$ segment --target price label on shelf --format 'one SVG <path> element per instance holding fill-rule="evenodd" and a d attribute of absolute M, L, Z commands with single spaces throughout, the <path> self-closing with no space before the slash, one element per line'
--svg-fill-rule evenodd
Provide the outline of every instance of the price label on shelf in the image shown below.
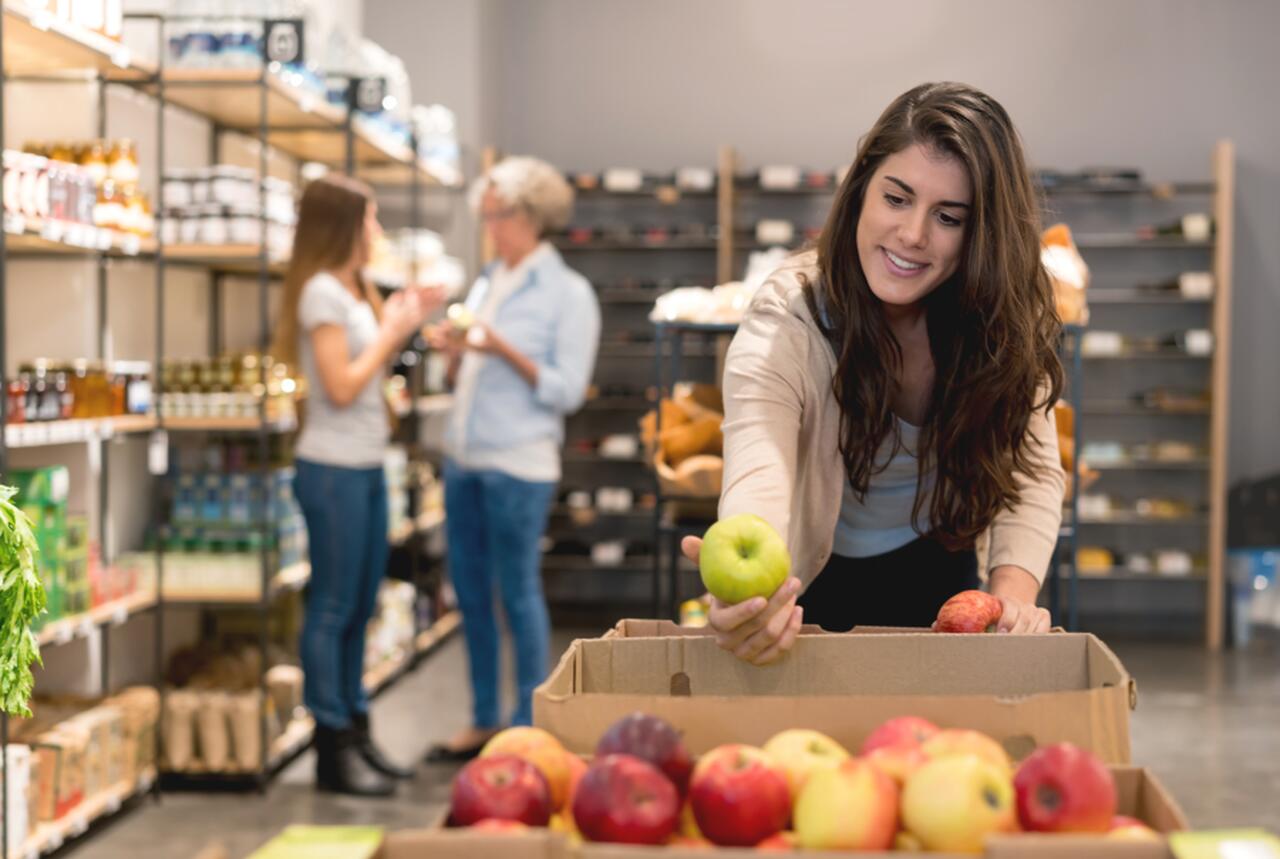
<path fill-rule="evenodd" d="M 87 832 L 89 824 L 87 817 L 83 814 L 77 814 L 70 817 L 68 829 L 70 837 L 75 838 L 79 837 Z"/>
<path fill-rule="evenodd" d="M 65 842 L 62 833 L 54 831 L 45 846 L 45 851 L 52 852 L 61 848 Z"/>
<path fill-rule="evenodd" d="M 129 612 L 125 606 L 120 606 L 115 609 L 112 614 L 110 620 L 111 625 L 116 627 L 124 625 L 127 621 L 129 617 Z"/>
<path fill-rule="evenodd" d="M 85 617 L 80 619 L 76 627 L 76 637 L 81 638 L 86 638 L 94 633 L 96 626 L 92 618 Z"/>
<path fill-rule="evenodd" d="M 26 220 L 23 215 L 16 213 L 6 213 L 4 217 L 4 228 L 7 233 L 20 235 L 26 232 Z"/>
<path fill-rule="evenodd" d="M 60 624 L 56 629 L 53 639 L 54 643 L 58 645 L 62 645 L 68 643 L 74 638 L 75 630 L 70 624 Z"/>
<path fill-rule="evenodd" d="M 131 59 L 131 53 L 129 49 L 125 47 L 120 47 L 112 52 L 111 57 L 112 63 L 118 67 L 125 68 L 129 66 Z"/>
<path fill-rule="evenodd" d="M 128 234 L 123 237 L 122 244 L 122 250 L 125 255 L 132 256 L 136 256 L 140 253 L 141 247 L 141 241 L 139 236 L 135 234 Z"/>
<path fill-rule="evenodd" d="M 107 801 L 105 805 L 105 815 L 113 815 L 119 812 L 122 804 L 120 799 L 115 796 L 111 796 Z"/>
<path fill-rule="evenodd" d="M 114 235 L 112 231 L 107 229 L 94 229 L 94 245 L 98 250 L 103 251 L 110 250 L 114 242 Z"/>
<path fill-rule="evenodd" d="M 146 772 L 138 778 L 138 792 L 143 793 L 150 791 L 154 783 L 154 778 L 150 772 Z"/>

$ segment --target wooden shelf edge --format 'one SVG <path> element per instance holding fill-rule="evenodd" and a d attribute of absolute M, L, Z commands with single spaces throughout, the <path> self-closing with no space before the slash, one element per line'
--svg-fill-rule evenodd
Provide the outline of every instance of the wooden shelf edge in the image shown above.
<path fill-rule="evenodd" d="M 39 824 L 23 845 L 13 856 L 17 859 L 25 859 L 51 853 L 61 848 L 66 841 L 80 836 L 96 821 L 117 814 L 125 801 L 150 790 L 157 777 L 156 768 L 147 768 L 135 781 L 125 781 L 84 800 L 59 820 Z"/>
<path fill-rule="evenodd" d="M 134 615 L 155 606 L 156 598 L 154 592 L 142 591 L 104 604 L 81 614 L 59 618 L 42 628 L 37 634 L 37 640 L 41 647 L 53 646 L 83 636 L 90 629 L 105 625 L 120 625 Z"/>

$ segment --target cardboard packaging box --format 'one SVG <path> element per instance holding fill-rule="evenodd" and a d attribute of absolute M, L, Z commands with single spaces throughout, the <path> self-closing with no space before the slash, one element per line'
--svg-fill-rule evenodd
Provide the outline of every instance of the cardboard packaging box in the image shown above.
<path fill-rule="evenodd" d="M 680 847 L 641 847 L 599 844 L 570 845 L 562 836 L 545 830 L 498 837 L 473 834 L 464 829 L 447 830 L 440 825 L 433 828 L 389 833 L 375 859 L 487 859 L 496 855 L 513 859 L 698 859 L 713 856 L 729 859 L 748 859 L 761 855 L 754 849 L 717 848 L 713 851 Z M 1099 835 L 1017 835 L 991 837 L 982 856 L 995 859 L 1174 859 L 1167 842 L 1118 842 Z M 1111 766 L 1117 785 L 1118 813 L 1138 818 L 1161 833 L 1181 831 L 1188 827 L 1181 809 L 1149 771 L 1133 766 Z M 854 855 L 847 852 L 803 851 L 805 859 L 838 859 Z M 919 854 L 940 859 L 961 859 L 952 853 Z"/>
<path fill-rule="evenodd" d="M 556 735 L 573 753 L 590 754 L 603 731 L 620 718 L 638 710 L 660 716 L 680 727 L 694 755 L 731 741 L 760 745 L 782 729 L 802 727 L 820 730 L 855 751 L 873 729 L 892 716 L 919 715 L 942 726 L 976 729 L 996 738 L 1017 760 L 1040 746 L 1066 741 L 1093 751 L 1109 764 L 1122 764 L 1130 761 L 1129 713 L 1136 704 L 1136 686 L 1116 656 L 1093 635 L 1060 633 L 1040 636 L 944 635 L 915 631 L 862 630 L 847 634 L 803 633 L 788 658 L 770 667 L 755 667 L 720 649 L 707 631 L 686 629 L 664 621 L 623 621 L 604 638 L 575 641 L 534 697 L 534 723 Z"/>

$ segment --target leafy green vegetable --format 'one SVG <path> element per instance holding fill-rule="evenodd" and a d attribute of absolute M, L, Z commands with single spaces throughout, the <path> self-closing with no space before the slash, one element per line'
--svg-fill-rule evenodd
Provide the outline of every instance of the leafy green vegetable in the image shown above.
<path fill-rule="evenodd" d="M 0 486 L 0 710 L 10 714 L 31 716 L 28 705 L 33 689 L 32 663 L 42 664 L 37 639 L 31 628 L 32 622 L 45 610 L 46 595 L 37 571 L 35 557 L 39 549 L 29 518 L 11 502 L 17 491 L 14 487 Z"/>

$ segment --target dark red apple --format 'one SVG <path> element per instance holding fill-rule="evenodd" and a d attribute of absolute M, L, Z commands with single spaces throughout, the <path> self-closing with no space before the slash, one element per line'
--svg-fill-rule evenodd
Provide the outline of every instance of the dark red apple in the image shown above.
<path fill-rule="evenodd" d="M 1003 605 L 997 597 L 979 590 L 965 590 L 947 600 L 939 611 L 935 625 L 936 631 L 947 633 L 981 633 L 993 627 L 999 620 L 1003 612 Z"/>
<path fill-rule="evenodd" d="M 681 804 L 677 790 L 668 778 L 652 764 L 631 755 L 615 754 L 596 759 L 583 776 L 575 793 L 572 810 L 574 821 L 580 833 L 589 841 L 652 845 L 665 843 L 678 828 Z"/>
<path fill-rule="evenodd" d="M 600 739 L 595 751 L 595 757 L 602 757 L 612 754 L 626 754 L 645 760 L 659 769 L 669 778 L 682 797 L 686 794 L 693 767 L 693 761 L 678 731 L 666 721 L 658 717 L 641 713 L 636 713 L 625 717 L 611 726 Z"/>
<path fill-rule="evenodd" d="M 731 744 L 715 748 L 700 760 L 692 776 L 689 796 L 699 830 L 712 842 L 724 846 L 753 846 L 783 830 L 791 818 L 791 794 L 785 770 L 762 750 L 751 746 Z"/>
<path fill-rule="evenodd" d="M 452 788 L 450 821 L 456 826 L 470 826 L 486 819 L 516 821 L 531 826 L 546 826 L 551 816 L 551 794 L 545 778 L 533 764 L 511 755 L 496 755 L 471 761 L 455 777 Z"/>
<path fill-rule="evenodd" d="M 1116 788 L 1112 774 L 1095 755 L 1068 743 L 1061 743 L 1039 749 L 1026 758 L 1017 770 L 1014 780 L 1019 821 L 1024 830 L 1035 832 L 1106 832 L 1110 830 L 1117 805 Z"/>

